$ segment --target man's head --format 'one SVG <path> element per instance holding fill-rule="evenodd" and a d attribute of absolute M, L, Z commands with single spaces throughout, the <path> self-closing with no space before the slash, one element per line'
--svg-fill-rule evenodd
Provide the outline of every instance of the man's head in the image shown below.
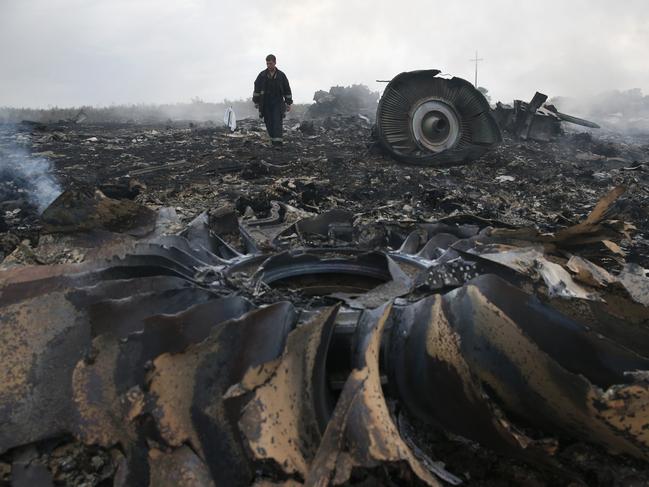
<path fill-rule="evenodd" d="M 271 72 L 275 71 L 276 67 L 276 58 L 273 54 L 269 54 L 266 58 L 266 63 L 267 67 Z"/>

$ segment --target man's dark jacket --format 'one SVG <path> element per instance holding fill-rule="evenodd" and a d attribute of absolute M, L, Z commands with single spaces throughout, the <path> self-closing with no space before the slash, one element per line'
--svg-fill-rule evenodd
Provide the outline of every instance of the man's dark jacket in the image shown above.
<path fill-rule="evenodd" d="M 260 117 L 263 117 L 265 103 L 269 101 L 268 96 L 269 71 L 266 69 L 261 72 L 257 77 L 254 84 L 253 101 L 259 108 Z M 288 80 L 285 74 L 277 68 L 275 80 L 277 83 L 279 90 L 279 94 L 283 102 L 288 105 L 293 103 L 291 89 Z M 286 112 L 282 109 L 282 113 Z"/>

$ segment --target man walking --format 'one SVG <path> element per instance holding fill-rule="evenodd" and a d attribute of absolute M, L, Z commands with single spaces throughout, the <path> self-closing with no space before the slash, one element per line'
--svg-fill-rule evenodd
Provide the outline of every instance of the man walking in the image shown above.
<path fill-rule="evenodd" d="M 264 120 L 271 142 L 274 147 L 280 147 L 283 142 L 283 130 L 282 121 L 286 112 L 290 111 L 292 102 L 292 95 L 289 83 L 286 76 L 283 72 L 276 68 L 276 57 L 270 53 L 266 58 L 267 69 L 261 72 L 257 77 L 254 84 L 253 100 L 255 107 L 259 109 L 259 114 Z"/>

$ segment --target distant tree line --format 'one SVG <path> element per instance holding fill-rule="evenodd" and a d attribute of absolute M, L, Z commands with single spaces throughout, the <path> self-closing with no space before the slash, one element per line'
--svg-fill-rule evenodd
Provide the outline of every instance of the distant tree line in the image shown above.
<path fill-rule="evenodd" d="M 238 119 L 259 117 L 251 99 L 237 100 L 225 100 L 219 103 L 207 102 L 198 97 L 193 97 L 189 103 L 161 104 L 149 104 L 113 105 L 101 107 L 88 106 L 68 107 L 51 107 L 42 109 L 10 107 L 0 107 L 0 123 L 16 123 L 27 120 L 37 122 L 50 122 L 82 120 L 87 123 L 163 123 L 167 121 L 187 121 L 223 123 L 224 112 L 228 107 L 232 107 Z M 380 93 L 370 91 L 366 85 L 355 84 L 347 87 L 337 86 L 333 87 L 327 92 L 320 90 L 314 94 L 314 104 L 294 104 L 287 118 L 296 119 L 343 114 L 363 113 L 373 118 Z"/>
<path fill-rule="evenodd" d="M 85 106 L 71 107 L 52 107 L 43 109 L 8 107 L 0 107 L 0 123 L 16 123 L 26 120 L 40 122 L 73 121 L 83 112 L 86 123 L 163 123 L 167 121 L 177 121 L 188 120 L 200 122 L 212 121 L 216 123 L 222 123 L 225 108 L 232 107 L 239 119 L 259 116 L 251 99 L 231 101 L 225 100 L 219 103 L 205 102 L 198 98 L 193 98 L 190 103 L 113 105 L 102 107 Z M 296 105 L 295 110 L 290 113 L 293 117 L 298 116 L 305 111 L 308 105 Z"/>

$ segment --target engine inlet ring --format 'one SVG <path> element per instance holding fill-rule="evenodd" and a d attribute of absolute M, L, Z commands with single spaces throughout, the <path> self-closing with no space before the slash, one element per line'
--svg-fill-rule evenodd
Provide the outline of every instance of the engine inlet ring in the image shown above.
<path fill-rule="evenodd" d="M 452 148 L 457 145 L 460 138 L 460 121 L 458 116 L 451 106 L 439 100 L 431 99 L 423 100 L 414 110 L 411 119 L 411 128 L 414 139 L 421 148 L 435 153 L 439 153 Z"/>

